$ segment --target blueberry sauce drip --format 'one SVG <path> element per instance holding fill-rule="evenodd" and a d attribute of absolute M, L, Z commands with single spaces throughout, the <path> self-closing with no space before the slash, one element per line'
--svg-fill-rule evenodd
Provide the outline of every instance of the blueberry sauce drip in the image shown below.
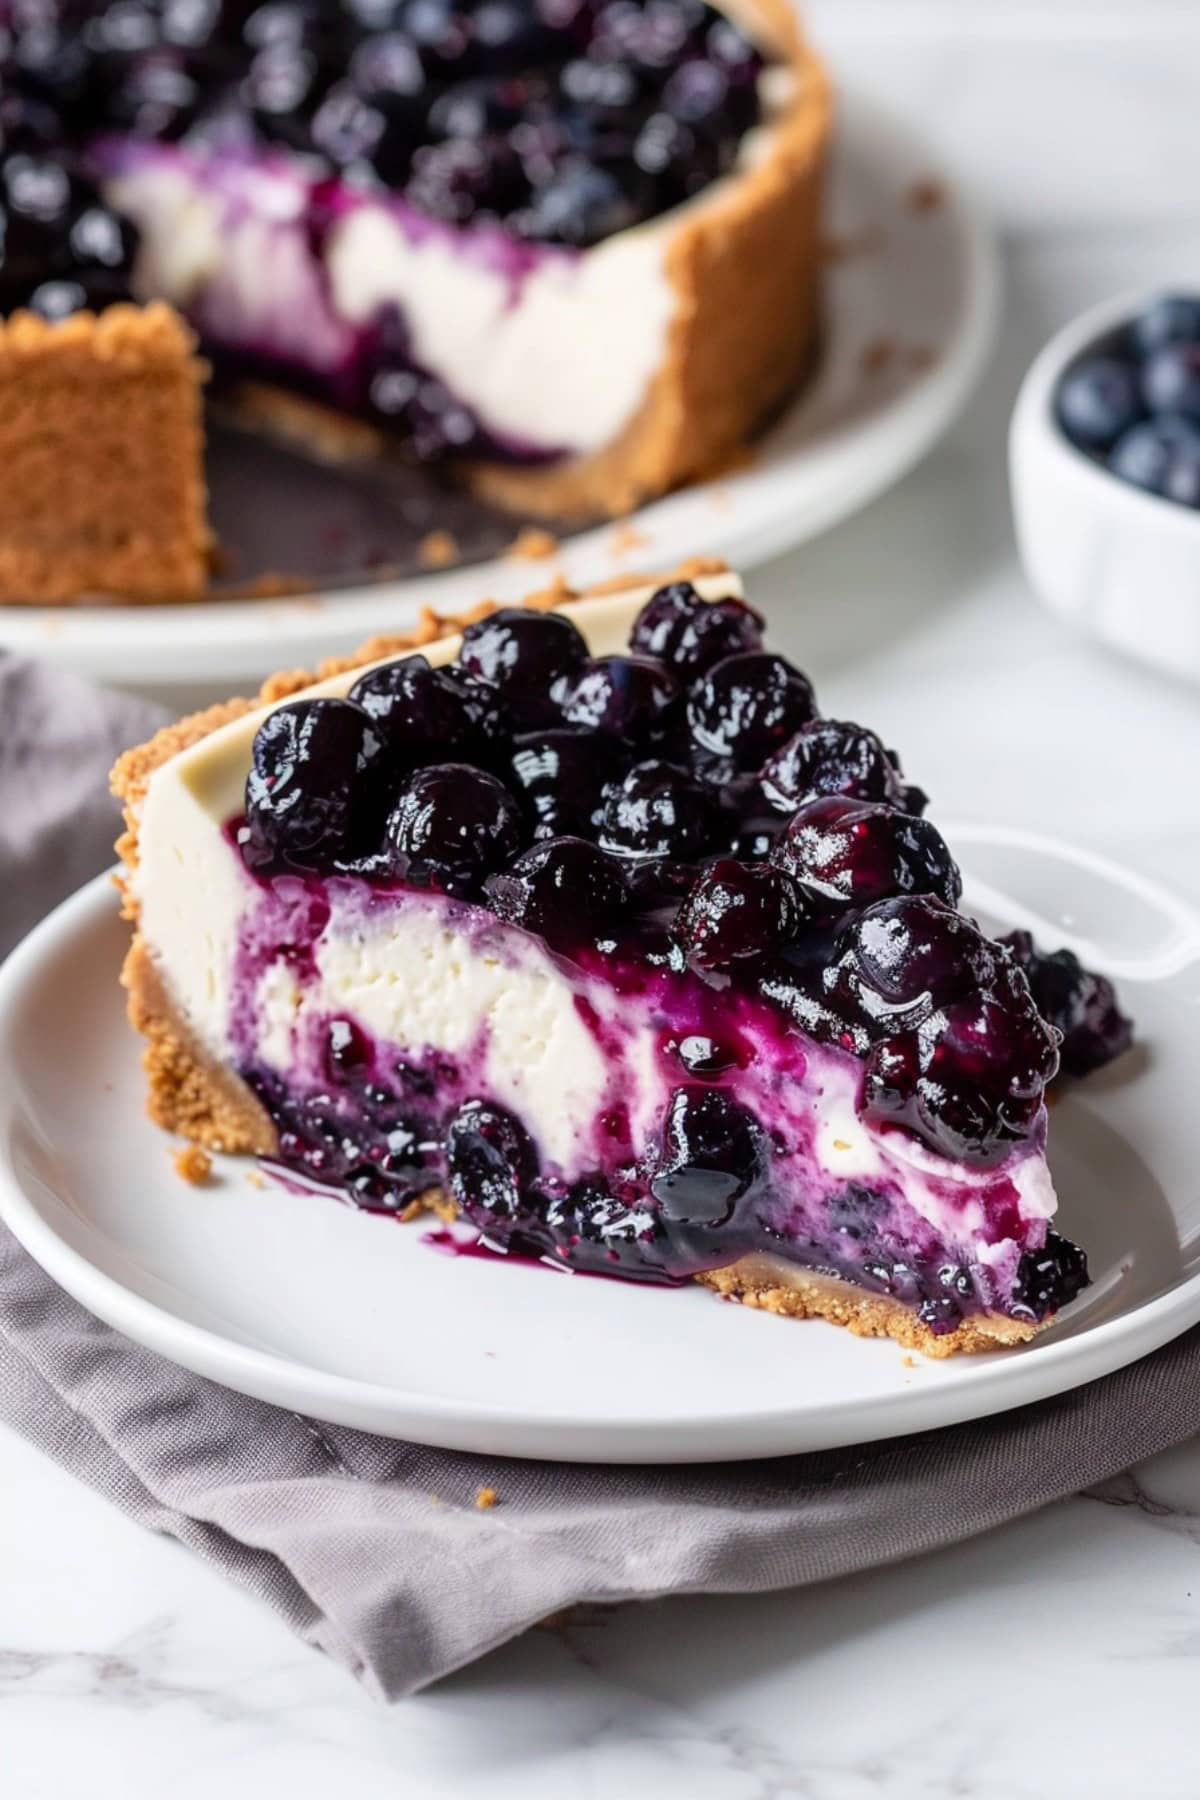
<path fill-rule="evenodd" d="M 636 1141 L 625 1095 L 614 1094 L 599 1121 L 593 1169 L 567 1177 L 486 1090 L 483 1048 L 414 1068 L 347 1019 L 332 1019 L 304 1082 L 287 1089 L 247 1044 L 241 1065 L 279 1127 L 283 1162 L 371 1207 L 393 1212 L 432 1187 L 448 1187 L 464 1217 L 490 1241 L 517 1252 L 649 1280 L 674 1280 L 752 1252 L 773 1252 L 910 1303 L 936 1333 L 989 1306 L 1037 1319 L 1072 1297 L 1087 1278 L 1081 1253 L 1022 1212 L 1011 1160 L 1042 1145 L 1045 1089 L 1060 1067 L 1081 1074 L 1122 1051 L 1130 1036 L 1109 985 L 1065 952 L 1043 956 L 1023 933 L 992 941 L 958 910 L 960 874 L 936 828 L 914 811 L 895 757 L 859 726 L 819 720 L 810 683 L 783 659 L 745 646 L 755 618 L 731 599 L 706 628 L 700 595 L 677 583 L 651 598 L 633 631 L 634 655 L 590 661 L 574 627 L 550 614 L 508 608 L 469 630 L 463 664 L 439 671 L 415 655 L 364 673 L 344 700 L 287 701 L 259 730 L 236 842 L 276 921 L 246 979 L 255 984 L 279 957 L 300 970 L 342 889 L 364 907 L 443 906 L 484 933 L 531 934 L 570 979 L 578 1012 L 609 1066 L 620 1067 L 625 1041 L 610 1037 L 623 1010 L 659 1021 L 658 1063 L 666 1099 L 649 1143 Z M 962 1266 L 887 1176 L 833 1182 L 814 1209 L 788 1188 L 788 1160 L 815 1149 L 772 1093 L 769 1070 L 787 1066 L 793 1084 L 818 1057 L 831 1058 L 826 1076 L 881 1146 L 911 1144 L 970 1172 L 995 1242 L 1015 1245 L 1007 1264 Z M 757 832 L 764 854 L 736 854 Z M 965 1204 L 946 1176 L 945 1204 Z"/>
<path fill-rule="evenodd" d="M 1159 296 L 1130 321 L 1087 348 L 1061 376 L 1054 398 L 1055 417 L 1064 434 L 1076 448 L 1123 480 L 1150 493 L 1192 508 L 1200 508 L 1200 296 L 1175 294 Z"/>
<path fill-rule="evenodd" d="M 138 244 L 136 229 L 101 196 L 98 175 L 120 165 L 119 149 L 167 147 L 186 170 L 286 155 L 309 239 L 318 250 L 331 225 L 365 199 L 393 197 L 426 224 L 500 230 L 515 259 L 547 247 L 583 249 L 689 199 L 732 167 L 743 137 L 759 120 L 758 82 L 765 60 L 736 24 L 698 0 L 260 0 L 5 0 L 0 9 L 0 312 L 28 306 L 52 319 L 128 297 Z M 395 428 L 418 461 L 474 454 L 536 454 L 490 438 L 472 412 L 415 361 L 400 318 L 383 314 L 365 328 L 327 397 Z"/>

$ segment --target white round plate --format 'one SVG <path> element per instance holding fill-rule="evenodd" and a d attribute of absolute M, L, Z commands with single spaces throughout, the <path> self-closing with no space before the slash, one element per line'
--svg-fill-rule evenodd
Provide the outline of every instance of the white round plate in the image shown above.
<path fill-rule="evenodd" d="M 263 1182 L 245 1162 L 222 1158 L 213 1186 L 189 1188 L 174 1171 L 169 1140 L 145 1119 L 137 1043 L 126 1024 L 116 976 L 126 936 L 107 877 L 90 884 L 39 927 L 0 972 L 0 1215 L 44 1268 L 83 1304 L 120 1331 L 190 1369 L 259 1398 L 338 1424 L 478 1453 L 606 1462 L 716 1461 L 806 1451 L 938 1427 L 1026 1403 L 1094 1379 L 1148 1352 L 1200 1319 L 1200 1189 L 1195 1180 L 1195 1072 L 1200 1063 L 1200 920 L 1169 896 L 1111 865 L 1021 835 L 959 829 L 978 873 L 967 899 L 995 925 L 1033 924 L 1044 942 L 1066 942 L 1120 976 L 1122 997 L 1137 1019 L 1141 1044 L 1121 1063 L 1064 1096 L 1052 1113 L 1052 1156 L 1064 1231 L 1087 1245 L 1095 1284 L 1029 1347 L 990 1355 L 928 1362 L 821 1322 L 795 1323 L 722 1302 L 696 1285 L 672 1290 L 437 1253 L 422 1224 L 408 1226 Z"/>
<path fill-rule="evenodd" d="M 991 343 L 996 310 L 996 265 L 991 241 L 974 209 L 917 130 L 852 95 L 843 95 L 828 211 L 825 339 L 819 369 L 804 394 L 760 444 L 748 469 L 674 494 L 639 511 L 625 526 L 593 529 L 565 541 L 556 564 L 502 559 L 331 593 L 265 601 L 218 601 L 169 606 L 54 608 L 0 607 L 0 643 L 96 676 L 146 688 L 259 680 L 271 670 L 351 649 L 374 631 L 405 628 L 425 603 L 449 611 L 487 595 L 515 599 L 559 568 L 576 583 L 606 579 L 627 569 L 666 567 L 696 553 L 718 554 L 747 569 L 832 525 L 881 492 L 924 454 L 957 414 L 981 369 Z"/>

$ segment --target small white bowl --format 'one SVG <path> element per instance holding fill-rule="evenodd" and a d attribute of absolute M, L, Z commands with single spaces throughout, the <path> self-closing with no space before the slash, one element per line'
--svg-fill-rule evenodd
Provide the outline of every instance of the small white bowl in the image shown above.
<path fill-rule="evenodd" d="M 1054 397 L 1062 372 L 1087 348 L 1136 315 L 1152 295 L 1127 294 L 1090 309 L 1052 337 L 1025 377 L 1013 414 L 1009 442 L 1010 484 L 1019 551 L 1030 584 L 1044 604 L 1115 648 L 1185 678 L 1200 681 L 1200 511 L 1151 494 L 1119 479 L 1072 445 L 1054 419 Z"/>

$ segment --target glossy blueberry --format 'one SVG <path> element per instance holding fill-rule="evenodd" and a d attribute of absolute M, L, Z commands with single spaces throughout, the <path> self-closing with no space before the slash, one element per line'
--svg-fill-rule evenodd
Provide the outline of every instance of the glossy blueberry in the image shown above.
<path fill-rule="evenodd" d="M 359 94 L 350 83 L 344 81 L 333 84 L 312 117 L 311 132 L 314 147 L 339 167 L 370 164 L 376 159 L 388 133 L 388 118 L 384 111 Z"/>
<path fill-rule="evenodd" d="M 201 90 L 177 53 L 159 48 L 148 52 L 134 60 L 125 70 L 109 101 L 106 125 L 111 129 L 126 131 L 136 136 L 169 141 L 177 139 L 195 122 L 202 104 Z"/>
<path fill-rule="evenodd" d="M 812 687 L 807 678 L 783 658 L 765 651 L 748 651 L 727 657 L 716 663 L 688 693 L 687 717 L 692 736 L 701 751 L 746 772 L 757 770 L 778 747 L 815 716 L 816 708 Z"/>
<path fill-rule="evenodd" d="M 663 1129 L 659 1163 L 650 1187 L 666 1218 L 681 1224 L 717 1228 L 729 1222 L 738 1203 L 755 1189 L 765 1174 L 768 1152 L 765 1136 L 753 1115 L 718 1088 L 701 1085 L 688 1085 L 677 1088 L 670 1097 Z"/>
<path fill-rule="evenodd" d="M 565 100 L 577 106 L 621 112 L 631 107 L 638 98 L 638 82 L 634 72 L 627 64 L 601 56 L 574 59 L 566 64 L 560 73 L 560 87 Z"/>
<path fill-rule="evenodd" d="M 863 727 L 845 721 L 817 720 L 806 725 L 768 758 L 761 771 L 760 784 L 767 801 L 781 812 L 790 814 L 805 801 L 824 794 L 885 803 L 905 809 L 906 792 L 894 762 L 877 736 Z"/>
<path fill-rule="evenodd" d="M 1008 959 L 998 959 L 992 989 L 969 992 L 939 1007 L 916 1029 L 878 1041 L 867 1060 L 862 1101 L 869 1117 L 906 1126 L 944 1155 L 983 1165 L 993 1162 L 1034 1128 L 1041 1111 L 1043 1090 L 1057 1068 L 1057 1035 L 1037 1013 L 1024 978 Z"/>
<path fill-rule="evenodd" d="M 473 414 L 442 382 L 416 372 L 406 361 L 394 359 L 387 351 L 380 351 L 368 379 L 367 406 L 372 413 L 404 434 L 406 448 L 418 462 L 435 462 L 468 455 L 480 447 L 479 426 Z"/>
<path fill-rule="evenodd" d="M 1121 1011 L 1113 985 L 1107 978 L 1086 969 L 1070 950 L 1040 953 L 1028 932 L 1015 931 L 1000 939 L 1028 980 L 1033 999 L 1040 1013 L 1061 1035 L 1060 1055 L 1063 1073 L 1081 1078 L 1121 1055 L 1133 1041 L 1133 1024 Z"/>
<path fill-rule="evenodd" d="M 403 13 L 404 27 L 419 48 L 424 66 L 430 73 L 446 78 L 452 76 L 462 64 L 470 48 L 471 38 L 470 22 L 467 14 L 450 0 L 410 0 Z"/>
<path fill-rule="evenodd" d="M 588 659 L 587 643 L 572 621 L 560 614 L 520 608 L 504 608 L 465 628 L 460 656 L 461 665 L 477 679 L 496 688 L 516 729 L 527 730 L 561 721 L 562 713 L 553 691 L 579 673 Z"/>
<path fill-rule="evenodd" d="M 373 822 L 369 818 L 381 748 L 368 714 L 346 700 L 325 698 L 287 702 L 270 712 L 255 736 L 246 793 L 247 839 L 243 850 L 248 862 L 259 868 L 294 868 L 327 873 L 334 860 L 356 852 L 359 838 Z"/>
<path fill-rule="evenodd" d="M 632 745 L 649 743 L 665 724 L 667 714 L 678 696 L 678 684 L 666 670 L 648 658 L 624 655 L 611 655 L 587 660 L 561 690 L 561 714 L 565 723 L 616 737 Z"/>
<path fill-rule="evenodd" d="M 961 876 L 939 832 L 928 822 L 890 807 L 831 796 L 814 800 L 801 807 L 772 851 L 772 860 L 811 894 L 840 906 L 863 906 L 894 895 L 930 893 L 955 906 L 961 894 Z"/>
<path fill-rule="evenodd" d="M 432 101 L 429 113 L 430 134 L 438 137 L 480 140 L 518 125 L 531 96 L 531 84 L 507 78 L 467 80 L 453 85 Z"/>
<path fill-rule="evenodd" d="M 748 864 L 725 858 L 708 865 L 697 878 L 675 920 L 673 931 L 693 968 L 705 970 L 721 969 L 749 959 L 761 959 L 772 954 L 799 932 L 810 909 L 796 886 L 783 871 L 768 864 Z"/>
<path fill-rule="evenodd" d="M 688 581 L 679 581 L 659 589 L 644 605 L 633 626 L 629 646 L 634 653 L 661 662 L 683 682 L 690 683 L 723 658 L 741 652 L 761 649 L 763 620 L 753 609 L 735 597 L 706 602 Z"/>
<path fill-rule="evenodd" d="M 1054 1230 L 1049 1230 L 1042 1250 L 1026 1252 L 1021 1260 L 1013 1293 L 1016 1310 L 1039 1321 L 1068 1304 L 1089 1284 L 1087 1259 L 1084 1251 Z"/>
<path fill-rule="evenodd" d="M 465 709 L 473 735 L 473 760 L 507 780 L 512 744 L 511 723 L 502 699 L 497 689 L 473 676 L 461 663 L 456 662 L 445 667 L 442 672 L 444 679 L 456 694 Z"/>
<path fill-rule="evenodd" d="M 542 841 L 522 853 L 509 868 L 488 878 L 486 889 L 490 905 L 500 917 L 545 937 L 552 943 L 580 943 L 612 923 L 628 905 L 628 893 L 618 861 L 593 843 L 577 837 L 563 836 Z"/>
<path fill-rule="evenodd" d="M 600 843 L 622 855 L 642 857 L 668 857 L 685 861 L 700 855 L 712 839 L 717 824 L 712 798 L 698 781 L 686 771 L 662 760 L 653 759 L 636 764 L 607 794 L 601 828 Z"/>
<path fill-rule="evenodd" d="M 415 882 L 466 894 L 477 892 L 486 876 L 512 860 L 521 847 L 520 812 L 511 794 L 497 778 L 466 764 L 445 763 L 420 769 L 403 783 L 384 829 L 384 846 L 393 875 Z"/>
<path fill-rule="evenodd" d="M 639 214 L 636 203 L 615 174 L 580 155 L 566 156 L 547 181 L 535 190 L 529 202 L 512 216 L 510 224 L 516 234 L 534 242 L 557 242 L 578 248 L 585 248 L 633 224 Z"/>
<path fill-rule="evenodd" d="M 904 896 L 881 901 L 856 914 L 839 932 L 833 945 L 839 972 L 838 990 L 844 987 L 873 1028 L 891 1031 L 916 1029 L 941 1005 L 992 983 L 996 976 L 997 950 L 973 923 L 930 894 Z"/>
<path fill-rule="evenodd" d="M 1148 357 L 1167 345 L 1182 343 L 1200 343 L 1200 296 L 1161 296 L 1145 308 L 1133 321 L 1132 335 L 1136 351 L 1143 357 Z"/>
<path fill-rule="evenodd" d="M 519 1221 L 523 1198 L 537 1174 L 537 1159 L 532 1145 L 520 1122 L 496 1103 L 474 1098 L 459 1108 L 447 1127 L 445 1143 L 449 1188 L 463 1215 L 486 1233 L 506 1240 Z"/>
<path fill-rule="evenodd" d="M 552 1194 L 545 1205 L 544 1220 L 556 1255 L 572 1266 L 600 1273 L 616 1273 L 651 1281 L 664 1279 L 664 1264 L 668 1246 L 662 1220 L 657 1211 L 647 1204 L 630 1204 L 611 1194 L 595 1177 L 575 1184 L 566 1194 Z"/>
<path fill-rule="evenodd" d="M 668 113 L 661 111 L 652 114 L 639 129 L 631 150 L 632 160 L 638 171 L 648 178 L 648 190 L 655 196 L 656 206 L 677 203 L 702 189 L 719 173 L 720 163 L 717 149 Z"/>
<path fill-rule="evenodd" d="M 480 216 L 502 217 L 520 207 L 528 197 L 528 183 L 513 149 L 497 139 L 482 143 L 467 139 L 447 139 L 438 143 L 422 145 L 413 155 L 411 175 L 404 192 L 411 205 L 437 219 L 460 225 Z"/>
<path fill-rule="evenodd" d="M 567 727 L 558 727 L 520 735 L 514 738 L 508 782 L 524 808 L 536 840 L 568 834 L 594 837 L 600 826 L 605 784 L 623 775 L 625 759 L 619 741 Z"/>
<path fill-rule="evenodd" d="M 728 77 L 719 65 L 704 58 L 695 58 L 681 63 L 671 74 L 663 90 L 662 100 L 665 110 L 685 124 L 703 129 L 712 127 L 722 114 L 728 99 Z"/>
<path fill-rule="evenodd" d="M 1100 354 L 1085 359 L 1068 371 L 1060 383 L 1056 399 L 1057 417 L 1068 438 L 1079 447 L 1090 450 L 1106 450 L 1142 416 L 1144 410 L 1139 392 L 1137 372 L 1130 364 L 1112 355 Z"/>
<path fill-rule="evenodd" d="M 441 669 L 434 669 L 423 655 L 415 654 L 370 670 L 353 685 L 347 697 L 369 715 L 396 768 L 411 768 L 434 759 L 440 762 L 471 750 L 475 736 L 474 725 L 463 694 Z"/>
<path fill-rule="evenodd" d="M 1193 497 L 1200 482 L 1200 426 L 1188 419 L 1165 415 L 1137 424 L 1119 440 L 1111 454 L 1109 466 L 1114 475 L 1152 493 L 1188 504 L 1198 504 Z"/>

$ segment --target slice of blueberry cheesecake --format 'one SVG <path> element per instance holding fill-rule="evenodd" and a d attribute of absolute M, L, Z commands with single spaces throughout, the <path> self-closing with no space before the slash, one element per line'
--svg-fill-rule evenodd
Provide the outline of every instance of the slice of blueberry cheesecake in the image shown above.
<path fill-rule="evenodd" d="M 864 726 L 821 716 L 807 677 L 762 644 L 762 625 L 731 571 L 700 564 L 665 582 L 578 597 L 561 592 L 457 622 L 429 619 L 419 642 L 378 640 L 357 658 L 169 728 L 119 763 L 114 782 L 127 807 L 124 890 L 137 929 L 125 973 L 134 1024 L 146 1034 L 152 1116 L 206 1146 L 260 1154 L 291 1176 L 385 1215 L 448 1205 L 491 1246 L 627 1279 L 666 1283 L 691 1278 L 779 1313 L 822 1316 L 941 1355 L 1025 1340 L 1087 1283 L 1084 1253 L 1055 1233 L 1044 1098 L 1065 1038 L 1078 1071 L 1115 1056 L 1130 1038 L 1109 986 L 1063 955 L 1044 959 L 1024 936 L 996 943 L 959 910 L 960 871 L 895 756 Z"/>
<path fill-rule="evenodd" d="M 780 0 L 359 0 L 0 0 L 0 313 L 28 307 L 51 321 L 127 298 L 170 302 L 194 327 L 218 371 L 255 380 L 255 415 L 320 447 L 363 444 L 362 420 L 421 462 L 452 462 L 479 491 L 518 510 L 562 517 L 617 513 L 724 460 L 805 371 L 814 343 L 821 177 L 831 117 L 827 82 Z M 326 408 L 358 422 L 340 437 Z"/>

